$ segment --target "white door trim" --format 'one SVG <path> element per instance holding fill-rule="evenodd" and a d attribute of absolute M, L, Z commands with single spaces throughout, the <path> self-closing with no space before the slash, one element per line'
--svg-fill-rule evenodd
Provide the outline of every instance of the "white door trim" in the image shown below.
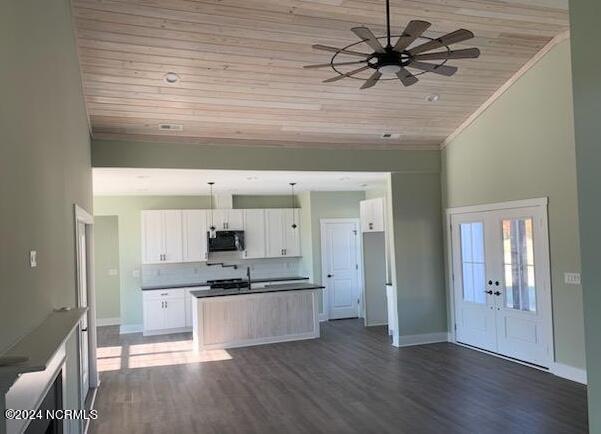
<path fill-rule="evenodd" d="M 325 237 L 325 233 L 326 225 L 332 223 L 353 223 L 357 232 L 356 257 L 358 267 L 357 280 L 357 288 L 359 288 L 360 302 L 358 308 L 358 316 L 365 317 L 364 309 L 365 289 L 363 283 L 363 262 L 362 251 L 363 253 L 362 242 L 360 220 L 359 218 L 326 218 L 320 220 L 320 233 L 321 255 L 321 281 L 324 286 L 327 278 L 325 255 L 322 253 L 326 250 Z M 320 321 L 325 321 L 329 320 L 329 308 L 328 295 L 325 288 L 322 292 L 322 301 L 323 311 L 320 315 Z"/>
<path fill-rule="evenodd" d="M 100 383 L 97 368 L 97 345 L 95 295 L 94 260 L 94 233 L 93 228 L 94 220 L 92 215 L 83 208 L 74 203 L 75 256 L 75 261 L 76 271 L 75 275 L 76 283 L 76 299 L 79 307 L 80 302 L 79 297 L 79 288 L 78 275 L 80 267 L 79 261 L 80 257 L 79 252 L 79 229 L 80 223 L 85 224 L 86 250 L 86 278 L 88 306 L 88 349 L 89 371 L 89 384 L 90 390 L 96 389 Z M 83 401 L 84 397 L 80 396 L 80 400 Z"/>
<path fill-rule="evenodd" d="M 548 343 L 549 347 L 549 352 L 551 357 L 549 370 L 552 371 L 556 363 L 554 344 L 554 337 L 552 299 L 552 289 L 548 224 L 548 197 L 503 202 L 470 206 L 450 208 L 445 210 L 446 217 L 445 222 L 446 255 L 447 257 L 446 265 L 447 277 L 447 298 L 450 322 L 449 327 L 449 341 L 457 344 L 455 330 L 456 318 L 454 297 L 455 291 L 453 279 L 453 261 L 452 234 L 451 230 L 452 224 L 452 216 L 465 213 L 494 211 L 519 208 L 534 207 L 543 207 L 543 239 L 544 249 L 542 261 L 545 269 L 546 278 L 549 283 L 550 291 L 546 308 L 549 313 L 546 319 L 546 329 L 550 338 Z M 500 358 L 504 356 L 499 354 Z"/>

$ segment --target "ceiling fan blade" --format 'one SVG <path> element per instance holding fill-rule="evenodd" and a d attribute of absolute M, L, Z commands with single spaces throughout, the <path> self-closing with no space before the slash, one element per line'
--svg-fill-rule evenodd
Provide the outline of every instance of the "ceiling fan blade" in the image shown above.
<path fill-rule="evenodd" d="M 408 24 L 403 33 L 399 38 L 394 46 L 393 50 L 397 52 L 401 52 L 404 50 L 427 30 L 431 25 L 431 23 L 425 21 L 415 20 L 411 20 Z"/>
<path fill-rule="evenodd" d="M 368 65 L 361 68 L 359 68 L 344 74 L 338 75 L 334 77 L 324 80 L 323 83 L 327 83 L 337 81 L 347 77 L 349 77 L 367 69 L 368 69 L 372 67 Z"/>
<path fill-rule="evenodd" d="M 470 39 L 474 37 L 474 35 L 471 31 L 464 29 L 460 29 L 458 30 L 447 34 L 418 46 L 408 51 L 413 55 L 421 53 L 427 51 L 456 43 L 465 41 Z"/>
<path fill-rule="evenodd" d="M 382 73 L 378 71 L 375 71 L 368 79 L 360 88 L 361 89 L 366 89 L 374 86 L 382 75 Z"/>
<path fill-rule="evenodd" d="M 361 60 L 363 61 L 354 61 L 348 62 L 332 63 L 334 64 L 329 63 L 321 64 L 307 65 L 303 66 L 303 68 L 308 69 L 317 68 L 321 68 L 335 66 L 340 66 L 357 64 L 361 64 L 366 62 L 366 60 Z"/>
<path fill-rule="evenodd" d="M 408 87 L 418 82 L 418 78 L 413 75 L 407 70 L 405 68 L 401 68 L 400 72 L 395 73 L 404 86 Z"/>
<path fill-rule="evenodd" d="M 478 58 L 480 55 L 480 50 L 477 48 L 471 48 L 469 49 L 463 49 L 451 51 L 447 51 L 431 53 L 419 54 L 414 57 L 417 60 L 430 60 L 451 59 L 455 59 Z"/>
<path fill-rule="evenodd" d="M 448 76 L 452 76 L 457 72 L 458 68 L 456 67 L 445 65 L 439 65 L 422 62 L 415 61 L 406 66 L 411 68 L 415 68 L 420 70 L 435 73 L 441 75 Z"/>
<path fill-rule="evenodd" d="M 336 47 L 327 46 L 319 44 L 316 44 L 312 46 L 315 49 L 326 51 L 334 52 L 338 53 L 338 52 L 346 54 L 360 57 L 367 58 L 371 56 L 371 54 L 366 53 L 362 53 L 350 50 L 336 48 Z"/>
<path fill-rule="evenodd" d="M 375 36 L 370 30 L 369 28 L 365 27 L 355 27 L 350 30 L 368 45 L 377 53 L 385 53 L 384 49 L 378 40 Z"/>

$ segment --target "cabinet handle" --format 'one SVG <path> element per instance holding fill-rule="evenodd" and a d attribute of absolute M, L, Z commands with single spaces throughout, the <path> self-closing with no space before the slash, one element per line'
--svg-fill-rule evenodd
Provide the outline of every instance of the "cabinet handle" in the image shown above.
<path fill-rule="evenodd" d="M 161 296 L 166 296 L 169 294 L 167 293 L 161 293 Z"/>
<path fill-rule="evenodd" d="M 166 300 L 165 302 L 165 308 L 169 307 L 168 306 L 168 302 Z"/>
<path fill-rule="evenodd" d="M 287 255 L 287 249 L 284 249 L 284 255 Z"/>
<path fill-rule="evenodd" d="M 161 301 L 161 308 L 164 308 L 164 301 Z"/>

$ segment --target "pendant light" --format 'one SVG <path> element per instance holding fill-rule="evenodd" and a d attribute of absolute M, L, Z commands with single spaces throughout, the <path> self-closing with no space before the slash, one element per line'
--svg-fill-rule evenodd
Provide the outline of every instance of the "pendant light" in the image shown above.
<path fill-rule="evenodd" d="M 295 205 L 294 186 L 297 184 L 294 182 L 289 183 L 289 184 L 291 187 L 291 207 L 293 211 L 292 216 L 293 223 L 292 224 L 292 229 L 296 229 L 297 227 L 297 225 L 295 221 L 295 213 L 294 211 Z"/>
<path fill-rule="evenodd" d="M 212 238 L 216 238 L 216 229 L 214 225 L 213 216 L 213 188 L 214 182 L 208 182 L 208 183 L 210 190 L 210 218 L 209 237 Z"/>

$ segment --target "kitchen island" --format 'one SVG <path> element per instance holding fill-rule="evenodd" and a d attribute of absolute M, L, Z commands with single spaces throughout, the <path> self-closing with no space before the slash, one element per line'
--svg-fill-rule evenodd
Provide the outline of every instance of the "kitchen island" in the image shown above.
<path fill-rule="evenodd" d="M 288 283 L 257 289 L 217 289 L 190 291 L 193 298 L 192 312 L 193 332 L 193 343 L 196 350 L 220 349 L 315 338 L 319 338 L 319 295 L 324 286 L 308 283 Z"/>

